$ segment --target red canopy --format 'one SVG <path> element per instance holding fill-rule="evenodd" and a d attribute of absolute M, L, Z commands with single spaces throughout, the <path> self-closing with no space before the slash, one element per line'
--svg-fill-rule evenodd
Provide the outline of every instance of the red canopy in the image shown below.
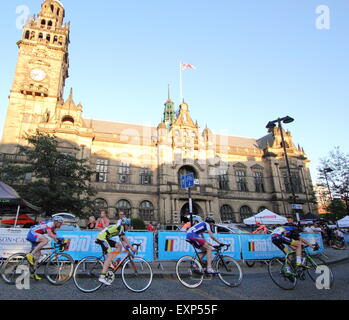
<path fill-rule="evenodd" d="M 22 225 L 31 224 L 35 223 L 35 221 L 31 219 L 28 215 L 24 214 L 24 215 L 19 216 L 17 223 L 17 225 Z M 8 220 L 4 220 L 0 222 L 4 225 L 14 225 L 16 220 L 17 219 L 12 219 Z"/>

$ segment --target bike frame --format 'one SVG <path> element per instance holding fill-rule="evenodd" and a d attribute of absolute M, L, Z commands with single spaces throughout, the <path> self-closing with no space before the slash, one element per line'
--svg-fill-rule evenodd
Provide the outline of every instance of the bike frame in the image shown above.
<path fill-rule="evenodd" d="M 222 254 L 220 249 L 215 248 L 213 251 L 214 252 L 216 252 L 213 259 L 212 260 L 212 264 L 219 260 L 224 261 L 222 258 L 223 255 Z M 200 258 L 200 253 L 204 253 L 205 252 L 201 252 L 199 253 L 197 248 L 190 242 L 189 242 L 192 246 L 194 249 L 197 258 L 200 263 L 201 266 L 204 270 L 203 263 L 203 259 Z M 207 251 L 205 255 L 206 257 L 207 253 Z M 228 247 L 227 250 L 229 247 L 228 245 Z"/>

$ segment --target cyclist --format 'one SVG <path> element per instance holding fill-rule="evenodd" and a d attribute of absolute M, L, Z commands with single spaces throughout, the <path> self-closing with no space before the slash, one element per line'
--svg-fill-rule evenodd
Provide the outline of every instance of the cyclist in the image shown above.
<path fill-rule="evenodd" d="M 32 266 L 36 267 L 39 260 L 41 256 L 41 251 L 48 243 L 50 239 L 54 239 L 57 243 L 61 243 L 65 240 L 57 237 L 56 230 L 61 228 L 62 224 L 64 223 L 64 219 L 58 216 L 53 218 L 52 221 L 46 221 L 39 224 L 31 228 L 27 236 L 27 241 L 31 242 L 32 246 L 32 251 L 26 255 L 26 259 Z M 35 280 L 41 280 L 40 276 L 34 275 Z"/>
<path fill-rule="evenodd" d="M 301 237 L 297 226 L 295 226 L 293 222 L 285 224 L 287 226 L 276 228 L 272 233 L 272 240 L 273 244 L 286 254 L 288 253 L 288 249 L 284 246 L 286 245 L 296 247 L 296 254 L 297 258 L 296 263 L 297 267 L 303 267 L 302 254 L 302 243 L 304 243 L 315 251 L 319 249 L 318 243 L 313 245 L 308 242 L 303 238 Z"/>
<path fill-rule="evenodd" d="M 211 218 L 207 218 L 205 221 L 195 225 L 187 231 L 187 239 L 198 249 L 202 249 L 201 257 L 199 258 L 203 259 L 207 254 L 207 270 L 206 270 L 208 274 L 217 274 L 212 268 L 212 249 L 215 247 L 205 240 L 203 234 L 207 231 L 211 239 L 221 245 L 225 245 L 217 240 L 212 233 L 211 229 L 215 224 L 215 220 Z"/>
<path fill-rule="evenodd" d="M 261 224 L 261 222 L 256 222 L 257 228 L 253 233 L 254 234 L 268 234 L 270 233 L 267 227 L 266 226 Z"/>
<path fill-rule="evenodd" d="M 118 223 L 113 225 L 106 228 L 98 234 L 97 238 L 96 243 L 100 245 L 102 248 L 103 253 L 107 256 L 104 263 L 102 273 L 99 279 L 100 282 L 108 286 L 112 285 L 106 280 L 106 275 L 109 268 L 112 262 L 116 257 L 123 247 L 126 249 L 131 249 L 135 254 L 137 251 L 137 249 L 133 248 L 125 234 L 125 233 L 131 225 L 130 219 L 124 218 Z M 115 237 L 118 236 L 122 243 L 118 243 L 115 241 L 111 240 L 111 238 Z M 117 249 L 113 253 L 113 248 Z"/>

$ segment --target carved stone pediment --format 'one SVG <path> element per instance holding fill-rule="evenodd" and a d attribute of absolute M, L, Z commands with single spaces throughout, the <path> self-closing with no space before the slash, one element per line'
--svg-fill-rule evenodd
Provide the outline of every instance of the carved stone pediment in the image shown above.
<path fill-rule="evenodd" d="M 247 169 L 247 166 L 240 162 L 235 164 L 234 163 L 233 167 L 239 169 Z"/>
<path fill-rule="evenodd" d="M 251 169 L 256 170 L 262 170 L 266 169 L 258 164 L 256 164 L 252 166 Z"/>

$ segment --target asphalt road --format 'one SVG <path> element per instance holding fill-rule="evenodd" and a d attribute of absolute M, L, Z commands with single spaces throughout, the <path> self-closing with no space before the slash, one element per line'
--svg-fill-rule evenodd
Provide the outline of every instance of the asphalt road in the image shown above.
<path fill-rule="evenodd" d="M 32 281 L 30 290 L 19 290 L 0 281 L 0 300 L 151 300 L 155 301 L 166 300 L 184 301 L 189 300 L 286 300 L 349 300 L 349 260 L 341 263 L 331 266 L 335 279 L 334 287 L 330 290 L 318 290 L 313 282 L 309 278 L 303 282 L 299 282 L 295 290 L 291 291 L 285 291 L 277 287 L 271 280 L 266 270 L 261 273 L 245 273 L 242 285 L 237 288 L 231 288 L 227 287 L 217 278 L 209 281 L 205 281 L 199 289 L 191 290 L 184 287 L 174 278 L 169 277 L 159 278 L 155 278 L 150 289 L 144 293 L 138 294 L 129 291 L 123 284 L 121 280 L 115 282 L 111 288 L 103 287 L 99 291 L 92 294 L 85 294 L 80 292 L 75 286 L 73 280 L 61 287 L 56 287 L 51 285 L 45 280 L 38 282 Z"/>

